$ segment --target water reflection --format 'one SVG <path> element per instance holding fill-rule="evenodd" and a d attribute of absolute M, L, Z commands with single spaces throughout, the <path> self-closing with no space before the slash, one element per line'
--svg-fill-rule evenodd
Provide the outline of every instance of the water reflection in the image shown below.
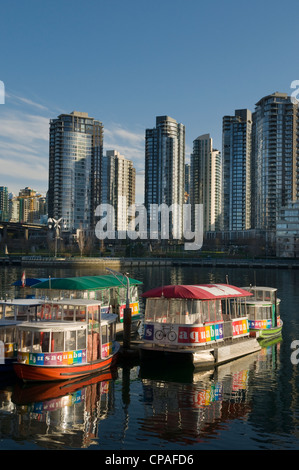
<path fill-rule="evenodd" d="M 183 373 L 174 368 L 168 367 L 167 379 L 152 367 L 142 365 L 140 372 L 143 388 L 144 409 L 145 415 L 140 428 L 149 438 L 155 437 L 161 440 L 188 446 L 219 438 L 221 432 L 227 424 L 235 420 L 248 420 L 252 410 L 251 381 L 255 374 L 266 370 L 271 373 L 272 368 L 276 369 L 279 356 L 279 342 L 275 343 L 254 354 L 220 366 L 213 371 L 193 373 L 191 369 Z"/>
<path fill-rule="evenodd" d="M 15 379 L 3 380 L 0 386 L 0 439 L 11 439 L 16 442 L 24 442 L 46 449 L 77 448 L 108 448 L 115 449 L 128 447 L 138 449 L 143 444 L 145 449 L 157 444 L 162 449 L 164 442 L 167 449 L 169 445 L 195 447 L 207 443 L 219 441 L 221 433 L 231 427 L 234 422 L 249 422 L 254 413 L 253 385 L 256 380 L 260 380 L 270 387 L 271 379 L 275 383 L 275 371 L 279 367 L 280 343 L 276 342 L 256 353 L 223 365 L 214 370 L 197 372 L 190 368 L 178 369 L 169 365 L 165 376 L 165 368 L 158 365 L 124 365 L 114 370 L 75 381 L 56 382 L 25 385 Z"/>
<path fill-rule="evenodd" d="M 16 380 L 12 386 L 5 385 L 0 392 L 0 435 L 6 438 L 10 435 L 11 439 L 29 441 L 47 449 L 67 447 L 72 448 L 86 448 L 93 444 L 98 437 L 100 421 L 104 420 L 114 407 L 114 381 L 117 375 L 117 371 L 113 370 L 90 376 L 82 380 L 45 383 L 24 384 Z M 2 419 L 8 412 L 14 416 L 14 420 L 9 419 L 10 425 L 7 430 L 7 423 Z"/>
<path fill-rule="evenodd" d="M 167 368 L 167 375 L 160 373 L 158 363 L 150 370 L 135 364 L 118 365 L 118 377 L 87 384 L 80 383 L 75 390 L 63 389 L 37 397 L 31 396 L 24 398 L 30 389 L 19 390 L 14 377 L 0 376 L 0 434 L 1 448 L 15 449 L 24 448 L 78 448 L 121 450 L 137 449 L 174 449 L 187 448 L 191 450 L 224 448 L 229 449 L 278 449 L 299 448 L 299 365 L 293 365 L 290 360 L 290 342 L 299 339 L 298 307 L 299 303 L 298 270 L 271 270 L 199 268 L 192 267 L 140 268 L 129 269 L 131 277 L 144 281 L 141 292 L 160 285 L 181 282 L 186 284 L 214 282 L 226 282 L 226 274 L 231 284 L 240 286 L 252 283 L 277 287 L 279 296 L 282 300 L 281 313 L 284 324 L 281 342 L 265 345 L 259 353 L 220 367 L 213 372 L 199 375 L 189 370 L 180 371 Z M 71 270 L 26 268 L 26 277 L 51 277 L 101 274 L 98 269 L 82 270 Z M 19 267 L 0 267 L 0 296 L 8 293 L 13 296 L 10 284 L 20 278 L 23 269 Z"/>

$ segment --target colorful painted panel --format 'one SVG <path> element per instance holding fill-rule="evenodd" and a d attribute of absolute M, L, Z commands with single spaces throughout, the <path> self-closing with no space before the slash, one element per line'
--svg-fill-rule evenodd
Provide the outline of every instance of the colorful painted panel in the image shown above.
<path fill-rule="evenodd" d="M 232 323 L 233 337 L 246 335 L 249 333 L 249 329 L 248 320 L 247 318 L 242 318 L 244 319 L 233 320 Z"/>
<path fill-rule="evenodd" d="M 86 349 L 80 350 L 66 352 L 48 353 L 30 353 L 18 352 L 18 362 L 26 364 L 44 366 L 63 366 L 81 364 L 87 362 L 87 358 Z"/>
<path fill-rule="evenodd" d="M 102 358 L 110 356 L 112 354 L 113 346 L 112 342 L 108 342 L 110 343 L 103 344 L 102 347 L 101 352 L 102 350 L 102 354 L 101 356 Z"/>
<path fill-rule="evenodd" d="M 135 302 L 130 304 L 131 312 L 132 319 L 134 316 L 139 314 L 139 302 Z M 122 305 L 119 307 L 120 311 L 120 321 L 123 322 L 124 310 L 126 306 L 124 305 Z"/>
<path fill-rule="evenodd" d="M 252 329 L 268 329 L 272 327 L 272 320 L 270 319 L 266 319 L 268 320 L 249 320 L 249 328 Z"/>
<path fill-rule="evenodd" d="M 183 326 L 157 323 L 145 325 L 144 335 L 144 339 L 150 341 L 161 342 L 176 345 L 181 345 L 192 346 L 212 342 L 216 340 L 223 340 L 223 323 L 221 323 L 199 326 L 189 326 L 185 325 Z"/>

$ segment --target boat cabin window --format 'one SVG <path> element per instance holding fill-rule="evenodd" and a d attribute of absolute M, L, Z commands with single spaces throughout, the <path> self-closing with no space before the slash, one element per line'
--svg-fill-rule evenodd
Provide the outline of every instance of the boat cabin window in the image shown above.
<path fill-rule="evenodd" d="M 264 291 L 262 291 L 256 290 L 255 293 L 255 299 L 261 301 L 265 300 L 264 297 Z"/>
<path fill-rule="evenodd" d="M 74 307 L 75 311 L 75 321 L 86 321 L 86 308 L 83 304 L 83 306 L 78 306 Z"/>
<path fill-rule="evenodd" d="M 103 325 L 101 328 L 102 342 L 102 344 L 104 344 L 108 342 L 108 333 L 109 335 L 107 325 Z"/>
<path fill-rule="evenodd" d="M 63 331 L 56 331 L 58 332 L 53 331 L 51 337 L 51 352 L 60 352 L 64 351 L 64 335 Z"/>
<path fill-rule="evenodd" d="M 206 323 L 210 323 L 222 321 L 222 317 L 221 304 L 220 300 L 203 301 L 195 299 L 166 299 L 161 298 L 157 299 L 147 299 L 145 315 L 145 320 L 149 321 L 165 323 L 199 324 Z"/>
<path fill-rule="evenodd" d="M 0 319 L 3 319 L 8 317 L 9 316 L 11 316 L 13 319 L 13 312 L 11 311 L 9 315 L 9 312 L 6 310 L 7 308 L 8 307 L 2 304 L 0 306 Z M 11 309 L 11 305 L 10 308 Z"/>
<path fill-rule="evenodd" d="M 20 351 L 27 352 L 31 351 L 32 337 L 32 332 L 30 331 L 20 331 L 18 342 L 18 348 Z"/>
<path fill-rule="evenodd" d="M 98 322 L 100 318 L 100 307 L 96 305 L 94 306 L 88 306 L 88 321 L 93 321 Z"/>
<path fill-rule="evenodd" d="M 65 305 L 63 305 L 63 320 L 66 321 L 74 321 L 74 308 L 71 306 L 67 304 Z"/>
<path fill-rule="evenodd" d="M 41 306 L 41 310 L 39 316 L 41 320 L 50 321 L 69 321 L 86 322 L 86 305 L 58 304 L 47 303 Z"/>
<path fill-rule="evenodd" d="M 5 305 L 1 304 L 3 305 L 0 305 L 0 319 L 11 319 L 9 320 L 15 319 L 19 321 L 28 321 L 34 319 L 35 319 L 36 313 L 40 308 L 40 307 L 24 305 L 17 305 L 19 306 L 6 304 Z"/>
<path fill-rule="evenodd" d="M 109 335 L 110 341 L 114 341 L 116 337 L 116 326 L 115 322 L 111 323 L 110 323 L 108 327 L 109 331 Z"/>
<path fill-rule="evenodd" d="M 127 289 L 125 288 L 119 288 L 118 291 L 118 302 L 121 306 L 122 305 L 126 303 L 127 292 Z"/>
<path fill-rule="evenodd" d="M 0 318 L 13 319 L 14 317 L 14 307 L 11 305 L 1 305 L 0 316 Z M 2 313 L 1 311 L 2 309 Z"/>
<path fill-rule="evenodd" d="M 86 349 L 86 328 L 78 330 L 52 331 L 32 331 L 20 330 L 18 337 L 18 347 L 19 351 L 26 352 L 41 353 L 56 352 L 71 351 L 79 349 Z"/>
<path fill-rule="evenodd" d="M 13 327 L 7 327 L 3 328 L 0 328 L 0 341 L 2 341 L 4 343 L 12 343 L 14 342 L 15 334 L 15 328 Z"/>
<path fill-rule="evenodd" d="M 111 323 L 107 325 L 102 325 L 101 330 L 102 340 L 102 344 L 105 344 L 115 340 L 115 323 Z"/>
<path fill-rule="evenodd" d="M 130 289 L 130 298 L 131 302 L 135 302 L 138 301 L 138 290 L 137 286 L 131 286 Z"/>
<path fill-rule="evenodd" d="M 249 320 L 261 320 L 272 319 L 272 307 L 271 305 L 267 306 L 251 305 L 249 303 L 248 308 L 248 316 Z"/>
<path fill-rule="evenodd" d="M 224 316 L 225 321 L 229 318 L 231 319 L 245 316 L 247 315 L 246 304 L 246 298 L 241 297 L 239 298 L 232 298 L 222 299 L 221 302 L 222 313 Z"/>
<path fill-rule="evenodd" d="M 32 341 L 32 352 L 38 353 L 41 352 L 46 353 L 44 352 L 49 352 L 50 338 L 50 332 L 46 332 L 36 331 L 33 332 L 33 333 L 30 331 L 26 332 L 21 332 L 21 334 L 25 334 L 29 336 L 33 336 Z M 19 346 L 19 350 L 23 351 L 27 350 L 22 343 L 20 348 Z"/>
<path fill-rule="evenodd" d="M 32 347 L 33 352 L 49 352 L 50 336 L 50 332 L 33 331 L 33 336 L 33 349 Z M 22 345 L 21 346 L 20 350 L 23 351 L 25 350 Z M 31 334 L 31 332 L 27 332 L 27 334 Z"/>
<path fill-rule="evenodd" d="M 275 292 L 270 290 L 262 289 L 264 290 L 254 289 L 251 292 L 253 293 L 253 297 L 255 300 L 262 301 L 269 301 L 274 302 L 275 300 Z"/>
<path fill-rule="evenodd" d="M 83 329 L 77 330 L 77 349 L 85 349 L 86 347 L 86 330 L 85 328 Z"/>
<path fill-rule="evenodd" d="M 71 351 L 76 349 L 76 331 L 68 330 L 66 330 L 65 333 L 65 350 L 67 351 Z"/>
<path fill-rule="evenodd" d="M 163 317 L 167 318 L 168 306 L 168 299 L 162 299 L 158 298 L 160 299 L 147 299 L 146 303 L 145 318 L 146 320 L 156 322 L 162 322 Z"/>

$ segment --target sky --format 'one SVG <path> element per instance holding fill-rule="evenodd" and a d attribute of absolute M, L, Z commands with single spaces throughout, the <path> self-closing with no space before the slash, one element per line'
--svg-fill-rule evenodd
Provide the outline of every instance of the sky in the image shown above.
<path fill-rule="evenodd" d="M 144 153 L 145 129 L 155 127 L 156 116 L 168 115 L 186 126 L 186 163 L 190 160 L 194 140 L 200 135 L 209 133 L 213 139 L 213 147 L 221 150 L 222 119 L 224 115 L 233 115 L 236 109 L 247 108 L 253 111 L 256 103 L 263 97 L 276 91 L 293 94 L 292 82 L 299 79 L 299 2 L 295 0 L 208 1 L 194 0 L 83 0 L 0 0 L 0 78 L 5 88 L 5 102 L 0 105 L 0 185 L 8 186 L 9 191 L 18 194 L 20 189 L 29 186 L 44 195 L 48 189 L 49 121 L 62 113 L 81 111 L 102 122 L 104 126 L 104 150 L 116 150 L 133 162 L 136 169 L 136 202 L 143 202 Z"/>

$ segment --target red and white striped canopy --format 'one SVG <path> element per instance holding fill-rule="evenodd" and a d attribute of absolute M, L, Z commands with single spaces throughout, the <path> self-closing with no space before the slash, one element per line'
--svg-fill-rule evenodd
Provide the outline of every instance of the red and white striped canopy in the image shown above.
<path fill-rule="evenodd" d="M 253 296 L 251 293 L 243 289 L 227 284 L 203 284 L 201 285 L 171 285 L 155 288 L 146 292 L 141 296 L 148 298 L 155 298 L 159 297 L 172 298 L 191 299 L 208 300 L 226 298 L 232 298 Z"/>

